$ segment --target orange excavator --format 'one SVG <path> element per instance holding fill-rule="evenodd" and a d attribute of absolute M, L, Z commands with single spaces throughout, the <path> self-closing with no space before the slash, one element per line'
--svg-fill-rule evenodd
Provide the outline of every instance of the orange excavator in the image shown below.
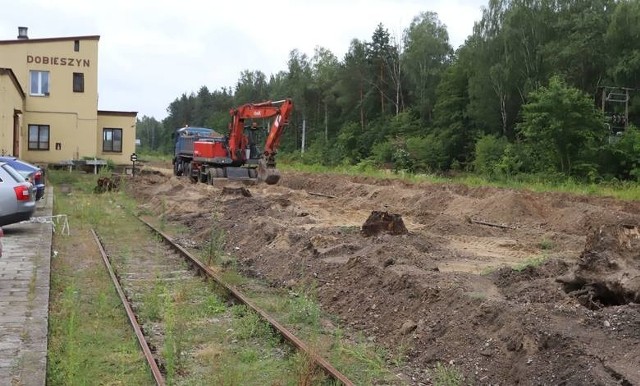
<path fill-rule="evenodd" d="M 275 157 L 281 137 L 289 121 L 289 117 L 293 108 L 293 102 L 289 99 L 278 101 L 267 101 L 259 103 L 249 103 L 230 110 L 231 119 L 228 138 L 221 136 L 210 129 L 185 127 L 177 130 L 177 135 L 174 160 L 174 175 L 188 175 L 193 182 L 213 183 L 216 179 L 254 180 L 263 181 L 269 184 L 276 184 L 281 177 L 276 167 Z M 262 150 L 259 149 L 258 139 L 260 130 L 256 124 L 256 120 L 268 120 L 272 121 Z M 245 126 L 245 120 L 252 120 L 254 124 Z"/>

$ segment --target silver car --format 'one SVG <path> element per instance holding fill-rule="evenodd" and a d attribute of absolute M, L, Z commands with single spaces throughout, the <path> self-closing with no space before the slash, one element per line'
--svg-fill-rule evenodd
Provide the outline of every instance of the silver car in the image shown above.
<path fill-rule="evenodd" d="M 14 169 L 5 162 L 0 162 L 0 227 L 22 221 L 29 220 L 33 214 L 36 208 L 36 190 L 33 184 L 27 181 Z"/>

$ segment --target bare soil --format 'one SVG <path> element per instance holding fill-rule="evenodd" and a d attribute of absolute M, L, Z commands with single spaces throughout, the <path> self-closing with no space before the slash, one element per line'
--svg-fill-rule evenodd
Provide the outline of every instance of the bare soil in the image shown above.
<path fill-rule="evenodd" d="M 406 358 L 399 372 L 409 385 L 432 384 L 431 371 L 438 362 L 454 367 L 464 375 L 466 383 L 481 385 L 592 385 L 640 385 L 640 202 L 626 202 L 608 198 L 549 193 L 544 194 L 486 187 L 473 188 L 452 184 L 415 184 L 397 180 L 284 172 L 278 186 L 246 185 L 228 180 L 214 185 L 196 184 L 171 175 L 171 170 L 146 167 L 127 187 L 142 201 L 144 208 L 192 230 L 194 243 L 206 243 L 213 223 L 226 231 L 225 249 L 236 256 L 243 272 L 278 286 L 316 285 L 321 305 L 351 331 L 356 332 Z"/>

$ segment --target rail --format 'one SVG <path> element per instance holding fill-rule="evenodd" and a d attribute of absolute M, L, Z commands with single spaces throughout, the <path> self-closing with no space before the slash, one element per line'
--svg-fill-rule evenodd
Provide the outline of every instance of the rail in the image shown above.
<path fill-rule="evenodd" d="M 263 310 L 254 304 L 243 294 L 239 290 L 225 282 L 220 276 L 196 258 L 190 254 L 187 250 L 173 242 L 172 238 L 167 235 L 143 219 L 138 217 L 139 220 L 153 231 L 161 236 L 166 243 L 196 266 L 199 270 L 207 275 L 239 301 L 251 309 L 259 315 L 284 337 L 287 341 L 299 350 L 303 352 L 330 377 L 338 381 L 347 386 L 355 385 L 343 374 L 336 369 L 325 359 L 311 351 L 305 343 L 288 330 L 276 320 Z"/>
<path fill-rule="evenodd" d="M 100 251 L 102 258 L 124 307 L 130 322 L 134 330 L 140 346 L 144 354 L 148 364 L 152 372 L 154 378 L 158 386 L 165 386 L 165 380 L 152 354 L 148 344 L 138 323 L 134 312 L 120 284 L 102 244 L 95 231 L 91 229 L 92 233 Z"/>

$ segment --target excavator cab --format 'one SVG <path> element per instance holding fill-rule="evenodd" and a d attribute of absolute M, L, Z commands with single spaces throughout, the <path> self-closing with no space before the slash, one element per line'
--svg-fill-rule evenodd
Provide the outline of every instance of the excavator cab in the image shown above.
<path fill-rule="evenodd" d="M 289 99 L 278 101 L 268 101 L 254 104 L 250 103 L 241 106 L 230 111 L 232 119 L 230 124 L 229 143 L 229 151 L 234 164 L 246 166 L 257 165 L 247 172 L 250 178 L 255 174 L 258 181 L 270 184 L 277 184 L 280 178 L 280 173 L 276 168 L 275 157 L 282 133 L 288 124 L 289 117 L 293 108 L 293 102 Z M 261 119 L 273 119 L 264 141 L 264 146 L 261 150 L 257 144 L 261 142 L 260 133 L 260 128 L 255 121 Z M 245 126 L 245 120 L 253 120 L 251 125 Z"/>

